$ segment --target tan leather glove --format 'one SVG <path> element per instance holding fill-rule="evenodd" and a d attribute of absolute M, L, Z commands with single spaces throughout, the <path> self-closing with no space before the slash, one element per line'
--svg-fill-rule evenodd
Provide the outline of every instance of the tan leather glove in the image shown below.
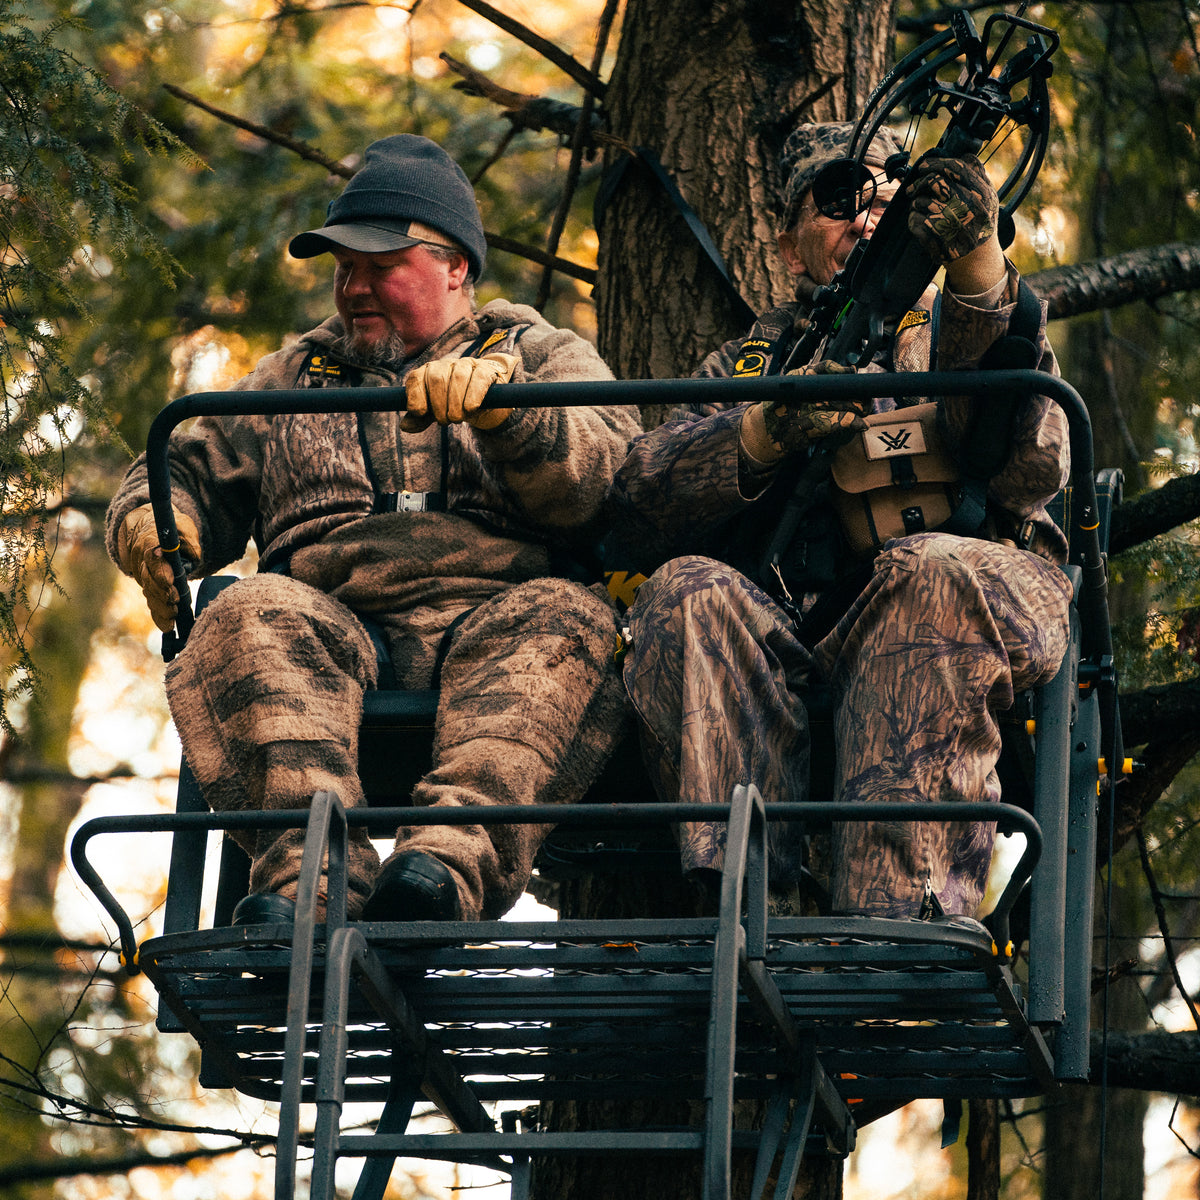
<path fill-rule="evenodd" d="M 508 382 L 520 360 L 516 356 L 497 352 L 478 357 L 436 361 L 413 369 L 405 379 L 407 411 L 399 426 L 403 432 L 421 432 L 435 421 L 439 424 L 465 423 L 479 430 L 490 430 L 502 423 L 511 413 L 512 409 L 480 408 L 491 384 Z"/>
<path fill-rule="evenodd" d="M 869 399 L 790 405 L 766 401 L 761 403 L 763 422 L 767 436 L 778 453 L 788 453 L 806 449 L 818 441 L 834 435 L 843 440 L 866 427 L 863 417 L 870 403 Z M 826 360 L 786 373 L 792 375 L 854 374 L 854 367 Z"/>
<path fill-rule="evenodd" d="M 956 158 L 929 152 L 918 161 L 908 182 L 911 192 L 911 208 L 908 218 L 908 227 L 911 234 L 935 262 L 945 265 L 965 256 L 986 242 L 996 233 L 999 205 L 997 194 L 978 158 L 971 156 Z"/>
<path fill-rule="evenodd" d="M 117 534 L 117 554 L 120 568 L 137 581 L 143 592 L 155 624 L 164 633 L 173 628 L 179 598 L 170 567 L 163 556 L 151 505 L 147 503 L 133 510 L 124 518 Z M 182 555 L 195 561 L 201 559 L 200 540 L 195 523 L 185 514 L 174 508 L 175 523 L 180 536 L 179 548 Z"/>

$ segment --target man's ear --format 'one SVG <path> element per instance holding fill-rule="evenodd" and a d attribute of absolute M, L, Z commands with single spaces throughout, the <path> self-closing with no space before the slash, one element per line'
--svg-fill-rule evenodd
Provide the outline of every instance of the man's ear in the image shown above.
<path fill-rule="evenodd" d="M 465 254 L 456 254 L 449 264 L 449 290 L 461 290 L 464 286 L 469 270 L 469 264 Z"/>
<path fill-rule="evenodd" d="M 782 231 L 778 236 L 778 243 L 782 255 L 790 273 L 797 276 L 804 274 L 806 270 L 802 257 L 795 230 Z"/>

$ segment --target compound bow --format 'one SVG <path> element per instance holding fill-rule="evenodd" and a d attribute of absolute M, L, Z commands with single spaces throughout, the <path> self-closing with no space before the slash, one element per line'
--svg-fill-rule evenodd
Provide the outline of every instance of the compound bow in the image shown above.
<path fill-rule="evenodd" d="M 813 183 L 813 199 L 824 216 L 850 220 L 872 201 L 875 182 L 863 159 L 877 133 L 897 112 L 907 108 L 909 119 L 901 153 L 890 157 L 884 169 L 889 180 L 902 182 L 870 237 L 859 240 L 835 280 L 816 291 L 810 325 L 789 356 L 787 370 L 821 359 L 852 365 L 868 362 L 884 341 L 887 325 L 909 310 L 933 280 L 938 267 L 909 234 L 907 224 L 911 203 L 906 183 L 921 124 L 926 119 L 949 118 L 935 149 L 949 157 L 975 153 L 987 167 L 1001 147 L 1017 139 L 1014 163 L 998 186 L 1001 242 L 1007 247 L 1013 236 L 1013 212 L 1030 189 L 1044 159 L 1049 134 L 1050 110 L 1047 82 L 1059 40 L 1056 33 L 1017 14 L 995 14 L 986 21 L 982 38 L 965 9 L 954 12 L 948 29 L 922 44 L 893 68 L 870 96 L 852 137 L 848 157 L 826 166 Z M 1010 54 L 1011 39 L 1019 29 L 1031 33 L 1023 47 Z"/>

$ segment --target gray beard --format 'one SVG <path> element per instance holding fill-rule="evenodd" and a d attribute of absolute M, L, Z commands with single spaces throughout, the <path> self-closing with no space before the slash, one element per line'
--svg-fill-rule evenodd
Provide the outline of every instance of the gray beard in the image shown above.
<path fill-rule="evenodd" d="M 393 330 L 382 339 L 369 341 L 359 337 L 347 336 L 340 337 L 338 348 L 344 356 L 359 364 L 370 367 L 397 365 L 406 357 L 406 345 L 400 334 Z"/>

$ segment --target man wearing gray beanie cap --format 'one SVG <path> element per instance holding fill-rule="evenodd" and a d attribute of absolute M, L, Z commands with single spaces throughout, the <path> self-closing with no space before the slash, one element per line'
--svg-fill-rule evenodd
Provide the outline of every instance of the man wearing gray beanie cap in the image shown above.
<path fill-rule="evenodd" d="M 535 309 L 498 299 L 476 309 L 472 284 L 484 267 L 486 244 L 475 197 L 466 176 L 440 146 L 405 133 L 374 142 L 321 225 L 291 239 L 294 257 L 333 256 L 335 316 L 259 362 L 237 389 L 404 387 L 406 406 L 386 413 L 205 417 L 170 439 L 173 498 L 182 546 L 198 577 L 239 559 L 253 536 L 260 572 L 223 589 L 198 616 L 185 648 L 167 668 L 167 696 L 188 764 L 213 810 L 305 808 L 316 791 L 334 791 L 348 808 L 364 801 L 356 751 L 364 691 L 377 686 L 440 687 L 432 768 L 413 789 L 414 805 L 523 804 L 580 799 L 623 731 L 623 692 L 612 657 L 617 618 L 605 591 L 553 575 L 555 563 L 585 558 L 608 483 L 640 426 L 636 409 L 624 406 L 510 409 L 482 407 L 491 383 L 612 379 L 590 342 L 547 323 Z M 544 827 L 525 825 L 403 827 L 384 866 L 363 829 L 352 830 L 348 850 L 349 914 L 378 920 L 497 919 L 522 895 Z M 170 629 L 178 597 L 157 545 L 142 458 L 132 467 L 108 511 L 108 548 L 115 561 L 139 581 L 158 627 Z M 234 924 L 288 921 L 293 917 L 304 830 L 240 835 L 251 861 L 250 892 L 234 911 Z"/>
<path fill-rule="evenodd" d="M 477 281 L 482 274 L 487 246 L 473 188 L 463 171 L 440 146 L 424 137 L 404 134 L 383 138 L 366 148 L 363 166 L 354 174 L 339 197 L 331 202 L 324 226 L 295 236 L 288 247 L 295 258 L 309 258 L 340 247 L 370 253 L 393 251 L 430 241 L 429 228 L 443 235 L 440 242 L 457 246 L 468 259 L 470 280 Z"/>
<path fill-rule="evenodd" d="M 1066 541 L 1044 508 L 1069 474 L 1067 427 L 1058 405 L 1037 396 L 1015 400 L 1008 437 L 971 526 L 951 531 L 911 489 L 896 488 L 895 524 L 871 545 L 854 544 L 840 525 L 835 485 L 868 470 L 867 414 L 915 440 L 913 418 L 892 399 L 782 405 L 776 402 L 692 405 L 638 440 L 614 482 L 609 521 L 655 557 L 630 564 L 649 575 L 627 617 L 633 640 L 623 668 L 654 781 L 678 784 L 676 799 L 726 801 L 736 784 L 754 781 L 764 797 L 784 801 L 826 798 L 808 794 L 809 742 L 805 698 L 814 682 L 828 685 L 834 706 L 835 800 L 996 800 L 1000 736 L 994 712 L 1056 671 L 1064 653 L 1070 585 L 1062 571 Z M 946 274 L 941 300 L 932 286 L 911 311 L 893 316 L 877 356 L 856 370 L 917 371 L 974 369 L 1013 326 L 1042 370 L 1057 370 L 1045 333 L 1045 309 L 1019 281 L 996 236 L 998 197 L 978 158 L 926 155 L 909 172 L 908 234 Z M 760 376 L 780 371 L 807 324 L 816 290 L 835 278 L 855 245 L 871 234 L 900 183 L 883 169 L 900 147 L 882 131 L 864 156 L 874 192 L 858 210 L 821 211 L 812 193 L 821 171 L 848 153 L 853 124 L 802 124 L 784 144 L 779 244 L 797 295 L 705 359 L 695 374 L 713 378 Z M 898 821 L 842 823 L 833 829 L 828 886 L 832 911 L 898 918 L 973 917 L 986 884 L 994 827 L 982 823 L 924 824 Z M 699 821 L 684 830 L 682 865 L 700 881 L 712 883 L 724 864 L 721 827 Z M 926 416 L 956 462 L 974 419 L 971 400 L 947 396 Z M 773 821 L 772 879 L 785 883 L 804 859 L 794 834 Z M 808 466 L 826 437 L 847 452 L 814 490 Z M 794 373 L 849 372 L 849 365 L 813 362 Z M 794 498 L 803 516 L 790 527 L 781 519 Z M 855 175 L 833 188 L 854 195 Z M 895 455 L 882 467 L 904 478 Z"/>

